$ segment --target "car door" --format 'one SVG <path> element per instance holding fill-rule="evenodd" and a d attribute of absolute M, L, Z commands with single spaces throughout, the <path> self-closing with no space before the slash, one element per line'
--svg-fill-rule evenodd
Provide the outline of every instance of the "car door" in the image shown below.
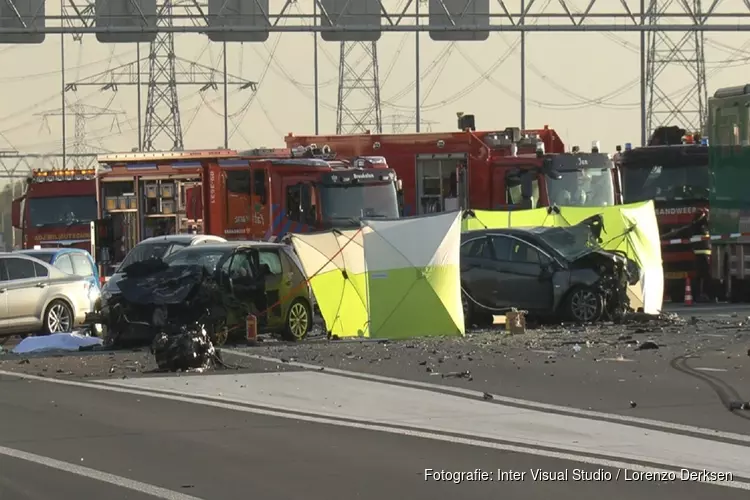
<path fill-rule="evenodd" d="M 483 235 L 475 238 L 470 238 L 462 243 L 460 257 L 461 279 L 464 290 L 475 301 L 484 306 L 492 306 L 494 302 L 492 291 L 494 287 L 494 280 L 492 276 L 490 262 L 492 255 L 490 247 L 491 243 L 487 236 Z"/>
<path fill-rule="evenodd" d="M 493 307 L 500 309 L 516 306 L 516 293 L 511 282 L 511 276 L 509 273 L 509 258 L 512 240 L 509 236 L 493 234 L 488 236 L 489 244 L 483 256 L 483 270 L 486 274 L 485 283 L 486 294 Z"/>
<path fill-rule="evenodd" d="M 36 266 L 33 260 L 13 257 L 4 258 L 8 279 L 5 293 L 7 297 L 8 318 L 15 326 L 40 325 L 41 321 L 43 302 L 49 282 L 46 268 L 40 264 Z M 40 274 L 37 278 L 37 266 Z"/>
<path fill-rule="evenodd" d="M 552 308 L 553 300 L 553 285 L 549 269 L 543 270 L 543 263 L 550 264 L 552 259 L 537 246 L 517 238 L 511 238 L 511 249 L 509 257 L 509 263 L 506 269 L 506 277 L 513 292 L 513 296 L 516 303 L 512 305 L 521 309 L 540 311 L 548 311 Z"/>
<path fill-rule="evenodd" d="M 73 274 L 89 279 L 89 280 L 93 287 L 99 288 L 99 283 L 96 274 L 96 270 L 92 260 L 85 255 L 80 253 L 67 254 L 72 264 Z"/>
<path fill-rule="evenodd" d="M 274 248 L 270 249 L 261 249 L 259 252 L 259 260 L 260 266 L 266 268 L 265 281 L 267 305 L 270 308 L 268 316 L 269 326 L 274 326 L 278 324 L 283 323 L 284 313 L 291 300 L 290 296 L 293 286 L 293 276 L 287 271 L 285 274 L 278 250 Z M 284 303 L 280 303 L 283 299 Z"/>

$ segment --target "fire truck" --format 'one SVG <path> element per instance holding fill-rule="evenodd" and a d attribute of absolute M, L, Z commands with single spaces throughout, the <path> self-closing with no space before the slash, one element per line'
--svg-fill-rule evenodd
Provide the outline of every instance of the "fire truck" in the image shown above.
<path fill-rule="evenodd" d="M 684 130 L 677 127 L 660 127 L 655 130 L 647 146 L 634 148 L 628 143 L 618 159 L 618 166 L 622 177 L 624 202 L 629 203 L 653 199 L 662 240 L 688 239 L 705 234 L 708 222 L 710 177 L 709 167 L 708 142 L 698 134 L 686 134 Z M 690 243 L 666 245 L 662 249 L 665 279 L 665 289 L 671 300 L 680 302 L 684 300 L 685 278 L 696 279 L 696 245 L 704 244 L 710 251 L 709 242 Z"/>
<path fill-rule="evenodd" d="M 291 149 L 257 149 L 241 152 L 238 158 L 205 162 L 203 166 L 203 187 L 202 206 L 204 210 L 205 232 L 231 239 L 279 240 L 289 233 L 357 226 L 362 218 L 399 218 L 401 182 L 382 156 L 359 156 L 350 160 L 339 160 L 329 148 L 306 147 Z"/>
<path fill-rule="evenodd" d="M 462 209 L 507 209 L 512 206 L 527 208 L 553 205 L 610 205 L 620 202 L 619 178 L 609 155 L 600 152 L 596 143 L 589 153 L 576 148 L 565 154 L 565 146 L 557 133 L 547 126 L 541 129 L 524 131 L 514 128 L 490 132 L 474 131 L 473 115 L 460 115 L 458 132 L 436 133 L 335 135 L 331 136 L 296 136 L 290 133 L 285 139 L 287 147 L 324 145 L 345 156 L 381 154 L 403 182 L 405 216 Z M 584 188 L 589 196 L 575 196 Z"/>
<path fill-rule="evenodd" d="M 120 220 L 112 224 L 116 231 L 119 226 L 129 243 L 156 235 L 193 230 L 237 240 L 248 239 L 274 241 L 289 233 L 358 225 L 361 218 L 398 218 L 400 181 L 383 157 L 367 156 L 341 161 L 327 148 L 269 149 L 263 148 L 241 152 L 230 150 L 153 153 L 125 153 L 100 157 L 99 162 L 110 169 L 100 179 L 101 195 L 105 205 L 101 216 L 119 216 Z M 126 173 L 130 182 L 124 184 Z"/>
<path fill-rule="evenodd" d="M 91 238 L 90 223 L 97 218 L 96 183 L 96 169 L 67 169 L 63 170 L 33 170 L 27 181 L 26 193 L 12 202 L 11 218 L 13 227 L 22 230 L 22 248 L 69 246 L 91 250 Z"/>
<path fill-rule="evenodd" d="M 117 153 L 98 156 L 99 168 L 96 189 L 98 198 L 99 220 L 107 220 L 111 233 L 108 238 L 109 254 L 105 258 L 97 254 L 97 261 L 105 261 L 111 264 L 119 263 L 138 242 L 149 237 L 200 231 L 203 220 L 191 218 L 188 214 L 200 213 L 190 206 L 196 198 L 194 191 L 200 185 L 202 162 L 218 157 L 236 157 L 236 150 L 200 150 L 177 152 L 145 152 Z"/>

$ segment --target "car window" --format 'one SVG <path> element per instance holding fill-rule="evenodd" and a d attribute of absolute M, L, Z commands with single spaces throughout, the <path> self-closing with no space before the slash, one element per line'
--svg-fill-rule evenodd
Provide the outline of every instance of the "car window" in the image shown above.
<path fill-rule="evenodd" d="M 274 251 L 263 250 L 259 252 L 259 257 L 260 265 L 266 264 L 269 268 L 270 272 L 274 275 L 278 275 L 282 273 L 282 264 L 279 255 Z"/>
<path fill-rule="evenodd" d="M 90 261 L 86 256 L 79 254 L 71 254 L 70 257 L 73 264 L 74 274 L 78 276 L 85 277 L 94 276 L 94 270 Z"/>
<path fill-rule="evenodd" d="M 527 243 L 516 240 L 512 242 L 512 250 L 510 259 L 512 262 L 540 264 L 540 253 L 533 247 Z"/>
<path fill-rule="evenodd" d="M 488 241 L 486 237 L 482 237 L 477 239 L 471 240 L 465 243 L 461 248 L 461 256 L 468 258 L 478 258 L 485 257 L 489 256 L 488 247 Z"/>
<path fill-rule="evenodd" d="M 125 258 L 118 270 L 120 272 L 125 268 L 134 263 L 140 262 L 151 259 L 162 259 L 171 254 L 188 246 L 185 242 L 177 242 L 160 241 L 152 243 L 143 243 L 138 245 L 131 250 Z"/>
<path fill-rule="evenodd" d="M 48 269 L 40 263 L 34 262 L 33 261 L 33 265 L 35 270 L 36 277 L 47 277 L 48 275 Z"/>
<path fill-rule="evenodd" d="M 36 274 L 34 263 L 30 260 L 17 258 L 6 258 L 4 262 L 9 280 L 17 280 L 35 278 Z"/>
<path fill-rule="evenodd" d="M 230 258 L 225 266 L 228 264 L 232 266 L 229 269 L 229 274 L 231 278 L 252 276 L 252 266 L 247 256 L 243 253 L 236 253 L 233 258 Z"/>
<path fill-rule="evenodd" d="M 221 251 L 206 252 L 190 251 L 184 251 L 182 252 L 176 253 L 164 260 L 171 266 L 190 265 L 199 265 L 212 274 L 216 269 L 218 263 L 225 254 L 227 252 Z"/>
<path fill-rule="evenodd" d="M 55 261 L 54 265 L 60 270 L 69 274 L 74 274 L 73 264 L 68 255 L 62 255 Z"/>
<path fill-rule="evenodd" d="M 511 244 L 511 239 L 505 236 L 496 235 L 491 237 L 492 247 L 493 252 L 495 260 L 506 261 L 510 260 Z"/>

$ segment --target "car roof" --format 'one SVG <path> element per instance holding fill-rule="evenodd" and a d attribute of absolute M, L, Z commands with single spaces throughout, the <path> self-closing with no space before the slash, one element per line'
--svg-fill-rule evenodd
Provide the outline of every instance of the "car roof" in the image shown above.
<path fill-rule="evenodd" d="M 25 249 L 15 250 L 11 253 L 18 254 L 22 254 L 29 255 L 33 256 L 43 254 L 47 254 L 51 253 L 55 255 L 63 253 L 75 253 L 82 254 L 88 256 L 89 252 L 83 249 L 77 248 L 69 248 L 51 247 L 53 248 L 33 249 Z"/>
<path fill-rule="evenodd" d="M 543 227 L 539 228 L 531 227 L 526 228 L 522 227 L 515 227 L 513 228 L 483 229 L 466 231 L 462 233 L 462 239 L 466 240 L 466 239 L 484 236 L 492 234 L 506 234 L 519 237 L 530 236 L 542 232 L 549 228 Z M 536 230 L 541 228 L 541 231 Z M 553 227 L 548 229 L 554 229 Z"/>
<path fill-rule="evenodd" d="M 178 235 L 169 235 L 157 236 L 145 239 L 140 242 L 139 245 L 144 244 L 163 242 L 167 242 L 182 243 L 188 245 L 194 245 L 204 241 L 210 241 L 219 243 L 227 241 L 223 238 L 218 236 L 208 235 L 176 234 Z"/>
<path fill-rule="evenodd" d="M 268 242 L 248 241 L 227 241 L 229 242 L 210 243 L 199 245 L 195 245 L 182 249 L 174 253 L 185 252 L 211 250 L 228 250 L 240 247 L 247 247 L 261 249 L 277 249 L 287 247 L 284 244 Z"/>

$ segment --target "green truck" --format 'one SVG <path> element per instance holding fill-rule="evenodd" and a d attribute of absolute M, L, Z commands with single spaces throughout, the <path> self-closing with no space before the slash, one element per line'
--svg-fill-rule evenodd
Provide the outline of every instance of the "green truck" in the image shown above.
<path fill-rule="evenodd" d="M 712 252 L 711 267 L 713 277 L 721 282 L 727 298 L 734 302 L 750 302 L 750 84 L 718 89 L 708 101 L 709 117 L 707 126 L 709 139 L 709 160 L 711 175 L 710 204 L 710 232 L 713 237 L 722 237 L 712 241 Z"/>

